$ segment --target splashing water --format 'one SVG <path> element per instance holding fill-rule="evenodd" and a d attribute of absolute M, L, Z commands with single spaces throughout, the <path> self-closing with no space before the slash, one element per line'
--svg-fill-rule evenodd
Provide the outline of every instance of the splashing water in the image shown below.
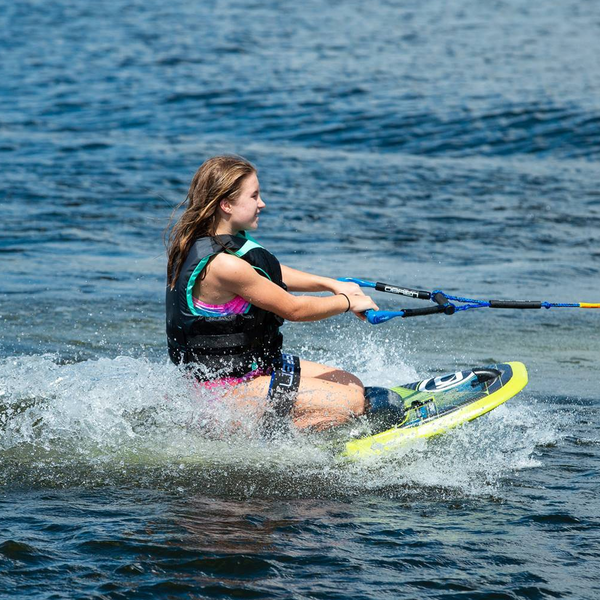
<path fill-rule="evenodd" d="M 367 490 L 400 497 L 427 490 L 473 495 L 496 493 L 500 480 L 512 472 L 537 466 L 535 455 L 536 446 L 554 441 L 559 434 L 551 414 L 539 415 L 548 408 L 526 406 L 518 399 L 496 410 L 486 418 L 460 428 L 438 439 L 411 445 L 387 456 L 350 463 L 340 459 L 336 447 L 319 435 L 293 433 L 267 441 L 261 438 L 250 408 L 230 404 L 213 391 L 197 391 L 175 366 L 126 357 L 62 364 L 50 355 L 4 359 L 0 364 L 1 480 L 14 484 L 39 484 L 59 486 L 120 484 L 211 491 L 216 494 L 239 495 L 352 495 Z M 362 348 L 388 384 L 389 361 L 377 345 L 367 341 Z M 412 380 L 416 377 L 413 367 L 402 365 L 400 370 Z"/>

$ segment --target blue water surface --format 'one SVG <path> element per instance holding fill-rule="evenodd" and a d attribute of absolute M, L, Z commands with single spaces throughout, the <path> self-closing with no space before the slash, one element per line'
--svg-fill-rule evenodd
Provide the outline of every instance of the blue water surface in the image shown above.
<path fill-rule="evenodd" d="M 600 594 L 600 486 L 599 314 L 592 310 L 496 311 L 488 309 L 369 326 L 347 314 L 316 324 L 287 323 L 284 330 L 287 349 L 304 357 L 350 369 L 370 385 L 392 385 L 471 366 L 518 359 L 527 365 L 531 381 L 523 393 L 478 422 L 374 462 L 345 463 L 320 436 L 294 436 L 265 443 L 249 428 L 232 435 L 230 407 L 198 398 L 166 357 L 164 327 L 165 231 L 173 208 L 184 199 L 193 172 L 209 155 L 238 152 L 256 163 L 267 208 L 256 236 L 287 265 L 334 277 L 351 276 L 476 297 L 600 303 L 600 4 L 578 0 L 536 4 L 522 0 L 459 0 L 287 1 L 190 0 L 0 1 L 0 546 L 0 596 L 21 598 L 528 599 L 596 599 Z M 416 304 L 378 293 L 376 300 L 386 310 Z"/>

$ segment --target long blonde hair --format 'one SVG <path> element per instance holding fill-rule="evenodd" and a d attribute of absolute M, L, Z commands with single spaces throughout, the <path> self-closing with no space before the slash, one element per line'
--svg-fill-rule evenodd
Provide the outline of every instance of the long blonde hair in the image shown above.
<path fill-rule="evenodd" d="M 244 178 L 257 172 L 255 167 L 247 160 L 238 156 L 223 155 L 211 158 L 204 162 L 194 175 L 186 198 L 173 212 L 167 231 L 177 211 L 186 204 L 185 210 L 167 236 L 166 240 L 168 257 L 167 274 L 168 285 L 173 289 L 178 278 L 184 261 L 196 239 L 200 237 L 215 235 L 218 222 L 218 208 L 221 200 L 226 198 L 234 200 L 238 197 Z"/>

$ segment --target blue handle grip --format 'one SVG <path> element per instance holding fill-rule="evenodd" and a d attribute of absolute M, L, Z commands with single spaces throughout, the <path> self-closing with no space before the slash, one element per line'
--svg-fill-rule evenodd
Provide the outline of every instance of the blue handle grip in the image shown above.
<path fill-rule="evenodd" d="M 403 316 L 403 311 L 377 311 L 370 309 L 364 313 L 369 323 L 374 325 L 386 322 L 391 319 L 397 317 Z"/>
<path fill-rule="evenodd" d="M 374 288 L 376 287 L 376 283 L 363 280 L 357 278 L 343 277 L 342 278 L 338 278 L 338 281 L 357 283 L 360 287 Z"/>

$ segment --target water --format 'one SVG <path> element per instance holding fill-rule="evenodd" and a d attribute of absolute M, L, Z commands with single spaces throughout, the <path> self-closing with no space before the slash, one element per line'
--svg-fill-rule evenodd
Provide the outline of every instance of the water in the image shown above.
<path fill-rule="evenodd" d="M 165 356 L 163 295 L 165 258 L 162 235 L 173 206 L 182 199 L 196 166 L 213 153 L 238 152 L 257 164 L 267 206 L 257 237 L 288 265 L 332 276 L 352 276 L 475 296 L 571 301 L 600 301 L 600 70 L 600 5 L 572 0 L 539 6 L 520 0 L 489 2 L 276 2 L 112 0 L 0 3 L 0 159 L 2 163 L 0 249 L 0 595 L 24 598 L 597 598 L 600 593 L 599 472 L 598 316 L 592 310 L 478 311 L 369 326 L 347 315 L 316 324 L 285 324 L 288 350 L 355 371 L 367 384 L 392 385 L 434 373 L 505 360 L 521 360 L 529 366 L 530 384 L 522 394 L 470 426 L 385 459 L 346 464 L 317 436 L 297 436 L 264 444 L 249 426 L 232 436 L 230 407 L 197 399 Z M 378 294 L 382 309 L 415 304 Z"/>

